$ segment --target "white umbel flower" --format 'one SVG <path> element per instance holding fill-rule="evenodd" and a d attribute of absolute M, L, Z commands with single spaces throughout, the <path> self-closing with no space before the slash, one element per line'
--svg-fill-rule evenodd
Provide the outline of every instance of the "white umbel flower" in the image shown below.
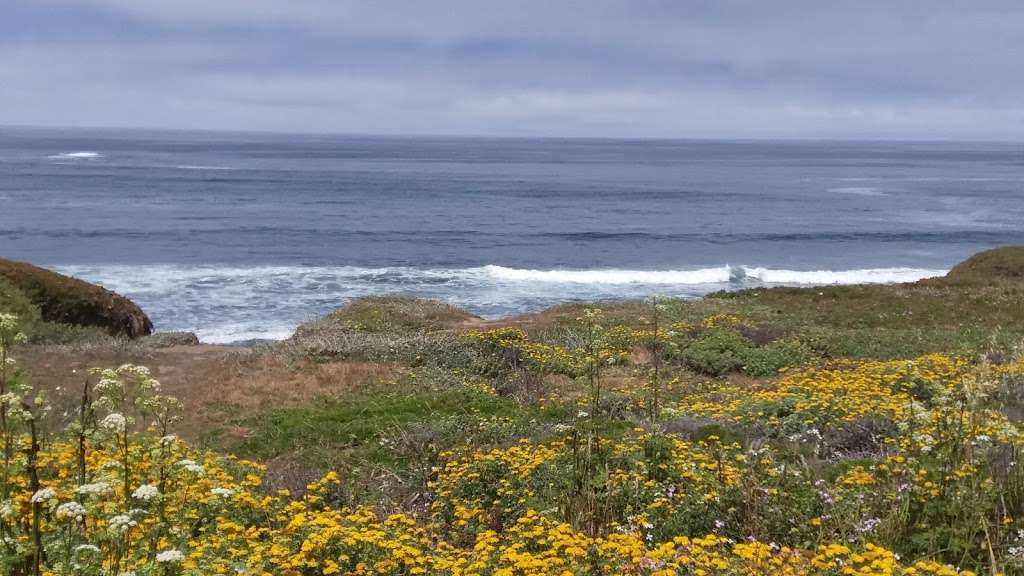
<path fill-rule="evenodd" d="M 129 515 L 121 514 L 112 517 L 108 523 L 111 531 L 117 533 L 122 533 L 127 531 L 138 524 Z"/>
<path fill-rule="evenodd" d="M 46 503 L 57 498 L 57 496 L 55 491 L 51 488 L 42 488 L 34 493 L 31 498 L 31 503 Z"/>
<path fill-rule="evenodd" d="M 110 490 L 110 485 L 103 482 L 97 482 L 99 483 L 84 484 L 78 487 L 77 492 L 82 495 L 98 495 L 106 493 Z"/>
<path fill-rule="evenodd" d="M 229 498 L 235 494 L 235 491 L 229 488 L 219 487 L 215 487 L 210 490 L 210 494 L 223 498 Z"/>
<path fill-rule="evenodd" d="M 84 552 L 95 553 L 97 554 L 101 552 L 100 548 L 94 545 L 90 544 L 83 544 L 75 547 L 75 552 L 80 554 Z"/>
<path fill-rule="evenodd" d="M 68 519 L 78 521 L 83 520 L 86 514 L 86 509 L 79 502 L 73 501 L 69 501 L 58 506 L 55 513 L 58 519 Z"/>
<path fill-rule="evenodd" d="M 131 496 L 135 499 L 148 502 L 149 501 L 160 496 L 159 489 L 155 486 L 148 484 L 144 484 L 137 487 Z"/>
<path fill-rule="evenodd" d="M 205 472 L 205 468 L 201 465 L 192 460 L 188 459 L 184 459 L 177 462 L 176 461 L 176 465 L 182 467 L 187 471 L 199 475 L 203 475 Z"/>
<path fill-rule="evenodd" d="M 125 416 L 119 413 L 110 413 L 99 423 L 102 428 L 111 432 L 124 432 L 127 426 L 127 420 Z"/>
<path fill-rule="evenodd" d="M 177 550 L 166 550 L 168 551 L 159 552 L 156 556 L 156 561 L 159 563 L 172 563 L 184 561 L 185 557 L 183 553 Z"/>

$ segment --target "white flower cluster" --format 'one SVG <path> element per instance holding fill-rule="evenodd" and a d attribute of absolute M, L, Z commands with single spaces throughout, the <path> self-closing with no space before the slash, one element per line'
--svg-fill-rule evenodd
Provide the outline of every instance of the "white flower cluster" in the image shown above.
<path fill-rule="evenodd" d="M 51 488 L 42 488 L 34 493 L 31 498 L 31 503 L 46 503 L 57 498 L 56 492 Z"/>
<path fill-rule="evenodd" d="M 84 544 L 78 545 L 75 549 L 76 554 L 80 554 L 84 552 L 95 553 L 97 554 L 101 552 L 100 548 L 94 545 L 90 544 Z"/>
<path fill-rule="evenodd" d="M 94 387 L 94 392 L 99 399 L 116 393 L 120 391 L 123 385 L 116 372 L 112 370 L 107 369 L 99 372 L 100 378 Z"/>
<path fill-rule="evenodd" d="M 235 494 L 235 492 L 233 489 L 221 487 L 215 487 L 210 490 L 210 494 L 223 498 L 229 498 Z"/>
<path fill-rule="evenodd" d="M 18 316 L 10 313 L 0 313 L 0 330 L 8 332 L 13 332 L 18 329 Z"/>
<path fill-rule="evenodd" d="M 110 491 L 110 485 L 103 482 L 84 484 L 78 487 L 77 492 L 81 495 L 100 495 Z"/>
<path fill-rule="evenodd" d="M 100 426 L 104 429 L 111 432 L 122 433 L 126 430 L 127 424 L 127 418 L 123 415 L 119 413 L 111 413 L 104 418 L 100 423 Z"/>
<path fill-rule="evenodd" d="M 172 434 L 161 437 L 160 442 L 161 447 L 169 447 L 173 445 L 177 439 L 177 435 Z"/>
<path fill-rule="evenodd" d="M 144 501 L 149 501 L 160 496 L 159 488 L 149 484 L 144 484 L 136 488 L 132 495 L 133 498 Z"/>
<path fill-rule="evenodd" d="M 58 506 L 55 513 L 56 513 L 57 518 L 79 521 L 83 520 L 86 514 L 86 510 L 84 506 L 78 502 L 74 501 L 69 501 Z"/>
<path fill-rule="evenodd" d="M 123 533 L 136 526 L 137 522 L 128 515 L 124 514 L 112 516 L 108 522 L 110 530 L 116 533 Z"/>
<path fill-rule="evenodd" d="M 203 475 L 205 472 L 205 468 L 201 465 L 192 460 L 188 459 L 183 459 L 176 462 L 176 465 L 182 467 L 187 471 L 199 475 Z"/>
<path fill-rule="evenodd" d="M 159 563 L 171 563 L 184 561 L 185 557 L 183 553 L 177 550 L 168 550 L 160 552 L 156 555 L 156 561 Z"/>

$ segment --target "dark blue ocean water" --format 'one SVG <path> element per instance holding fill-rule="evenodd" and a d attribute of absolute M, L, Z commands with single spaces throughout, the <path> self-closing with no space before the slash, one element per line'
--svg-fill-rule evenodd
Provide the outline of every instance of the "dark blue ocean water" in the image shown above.
<path fill-rule="evenodd" d="M 403 291 L 444 299 L 492 317 L 571 300 L 639 297 L 651 293 L 696 296 L 718 289 L 758 285 L 907 280 L 940 273 L 969 254 L 993 246 L 1024 241 L 1024 145 L 1003 143 L 668 141 L 370 137 L 0 128 L 0 256 L 31 261 L 95 281 L 137 299 L 162 330 L 190 329 L 209 341 L 285 337 L 297 323 L 332 309 L 355 295 Z"/>

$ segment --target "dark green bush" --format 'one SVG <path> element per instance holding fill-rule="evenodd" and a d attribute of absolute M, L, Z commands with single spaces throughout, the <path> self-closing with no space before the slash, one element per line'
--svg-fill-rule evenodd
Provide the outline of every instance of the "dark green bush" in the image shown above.
<path fill-rule="evenodd" d="M 757 377 L 765 377 L 775 375 L 780 369 L 800 365 L 806 363 L 814 358 L 814 353 L 807 345 L 797 340 L 787 339 L 779 339 L 764 346 L 750 349 L 744 360 L 743 372 L 749 375 Z"/>
<path fill-rule="evenodd" d="M 686 365 L 692 369 L 705 374 L 716 376 L 741 369 L 754 349 L 752 342 L 734 330 L 726 328 L 717 328 L 708 330 L 680 351 L 680 358 Z"/>

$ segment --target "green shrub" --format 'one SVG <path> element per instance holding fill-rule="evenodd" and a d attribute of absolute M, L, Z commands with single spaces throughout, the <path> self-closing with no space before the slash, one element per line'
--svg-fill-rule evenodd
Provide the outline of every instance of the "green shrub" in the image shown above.
<path fill-rule="evenodd" d="M 438 331 L 451 329 L 463 323 L 478 320 L 476 316 L 448 304 L 438 301 L 406 296 L 369 296 L 356 299 L 320 319 L 300 326 L 296 331 L 296 335 L 341 329 L 356 332 L 389 334 Z"/>
<path fill-rule="evenodd" d="M 42 322 L 40 311 L 23 292 L 0 276 L 0 313 L 6 313 L 13 314 L 18 317 L 19 325 L 23 333 L 30 337 L 34 336 Z"/>
<path fill-rule="evenodd" d="M 780 339 L 761 347 L 751 349 L 744 359 L 743 372 L 749 375 L 757 377 L 765 377 L 775 375 L 780 369 L 800 365 L 806 363 L 815 357 L 813 351 L 805 344 L 797 340 L 789 339 Z"/>
<path fill-rule="evenodd" d="M 733 371 L 741 369 L 754 348 L 753 343 L 734 330 L 726 328 L 717 328 L 708 330 L 680 351 L 680 358 L 688 366 L 694 370 L 708 375 L 717 376 Z"/>
<path fill-rule="evenodd" d="M 380 334 L 376 333 L 364 333 L 342 329 L 299 333 L 277 346 L 292 357 L 307 357 L 322 360 L 351 360 L 375 362 L 395 362 L 414 367 L 434 365 L 476 373 L 481 371 L 484 361 L 478 350 L 467 346 L 458 335 L 448 332 L 423 332 Z"/>

